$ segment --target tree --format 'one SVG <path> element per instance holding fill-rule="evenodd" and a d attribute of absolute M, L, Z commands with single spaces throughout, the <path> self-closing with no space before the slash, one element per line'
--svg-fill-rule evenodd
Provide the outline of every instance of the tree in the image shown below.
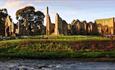
<path fill-rule="evenodd" d="M 26 27 L 27 30 L 29 30 L 29 32 L 35 31 L 33 28 L 37 28 L 36 30 L 37 30 L 39 26 L 40 27 L 43 28 L 41 26 L 43 25 L 44 17 L 45 17 L 43 13 L 40 11 L 35 11 L 35 8 L 32 6 L 27 6 L 21 9 L 17 10 L 16 15 L 16 19 L 20 22 L 18 23 Z"/>
<path fill-rule="evenodd" d="M 5 24 L 7 16 L 8 16 L 10 17 L 9 18 L 12 23 L 12 20 L 10 16 L 8 14 L 7 9 L 5 7 L 4 9 L 0 9 L 0 35 L 5 35 L 5 30 L 6 26 L 5 25 L 7 24 Z"/>

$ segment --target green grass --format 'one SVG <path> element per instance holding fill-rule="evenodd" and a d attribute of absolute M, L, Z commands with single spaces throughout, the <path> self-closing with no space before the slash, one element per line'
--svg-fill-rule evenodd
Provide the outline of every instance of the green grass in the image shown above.
<path fill-rule="evenodd" d="M 47 36 L 49 37 L 45 36 L 44 37 L 40 36 L 30 36 L 30 37 L 18 39 L 10 40 L 6 40 L 0 41 L 0 57 L 9 57 L 26 58 L 88 58 L 105 57 L 115 57 L 115 51 L 90 51 L 92 50 L 88 51 L 82 50 L 80 51 L 76 51 L 74 48 L 73 50 L 71 43 L 74 41 L 78 41 L 76 42 L 83 41 L 93 41 L 91 40 L 100 41 L 106 41 L 110 40 L 109 38 L 94 36 Z"/>
<path fill-rule="evenodd" d="M 83 41 L 96 40 L 98 41 L 101 40 L 99 41 L 104 40 L 110 40 L 110 38 L 103 37 L 97 36 L 85 36 L 81 35 L 73 36 L 75 35 L 71 36 L 65 36 L 61 35 L 63 36 L 31 36 L 24 38 L 20 38 L 23 39 L 37 39 L 43 41 L 41 40 L 54 41 Z"/>

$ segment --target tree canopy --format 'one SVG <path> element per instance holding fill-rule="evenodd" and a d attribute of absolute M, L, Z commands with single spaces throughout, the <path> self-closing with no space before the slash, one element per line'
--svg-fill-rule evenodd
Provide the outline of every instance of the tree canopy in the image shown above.
<path fill-rule="evenodd" d="M 43 19 L 45 17 L 43 13 L 40 11 L 35 11 L 35 8 L 32 6 L 27 6 L 21 9 L 17 10 L 16 15 L 16 19 L 18 20 L 29 19 L 31 18 L 32 20 L 34 17 L 35 16 L 41 16 L 39 17 L 43 16 Z M 20 18 L 21 18 L 22 19 L 20 19 Z"/>

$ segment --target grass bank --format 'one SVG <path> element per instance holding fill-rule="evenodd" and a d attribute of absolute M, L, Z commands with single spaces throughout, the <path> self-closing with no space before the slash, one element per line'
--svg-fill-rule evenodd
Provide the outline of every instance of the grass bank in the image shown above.
<path fill-rule="evenodd" d="M 111 41 L 110 39 L 101 37 L 93 36 L 65 36 L 49 37 L 39 37 L 35 36 L 33 37 L 29 37 L 20 39 L 8 40 L 0 41 L 0 57 L 4 57 L 8 58 L 6 57 L 19 58 L 95 58 L 108 57 L 115 58 L 115 50 L 114 45 L 115 41 Z M 113 50 L 108 50 L 102 49 L 104 48 L 108 49 L 109 48 Z M 103 42 L 103 46 L 102 44 Z"/>

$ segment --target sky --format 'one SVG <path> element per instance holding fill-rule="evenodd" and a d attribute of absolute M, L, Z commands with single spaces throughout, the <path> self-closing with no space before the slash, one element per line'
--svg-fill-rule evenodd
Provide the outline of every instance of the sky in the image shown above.
<path fill-rule="evenodd" d="M 69 23 L 71 23 L 73 19 L 79 19 L 81 21 L 85 20 L 89 22 L 90 21 L 94 21 L 96 19 L 104 18 L 108 18 L 115 17 L 115 0 L 0 0 L 0 6 L 1 10 L 3 8 L 7 8 L 8 12 L 8 13 L 11 17 L 15 23 L 17 22 L 15 14 L 17 10 L 22 8 L 26 6 L 34 6 L 37 12 L 37 10 L 39 10 L 43 12 L 45 15 L 46 13 L 46 8 L 48 5 L 49 9 L 49 14 L 51 18 L 51 21 L 54 22 L 55 22 L 55 14 L 58 13 L 62 18 L 63 19 L 67 21 Z"/>

